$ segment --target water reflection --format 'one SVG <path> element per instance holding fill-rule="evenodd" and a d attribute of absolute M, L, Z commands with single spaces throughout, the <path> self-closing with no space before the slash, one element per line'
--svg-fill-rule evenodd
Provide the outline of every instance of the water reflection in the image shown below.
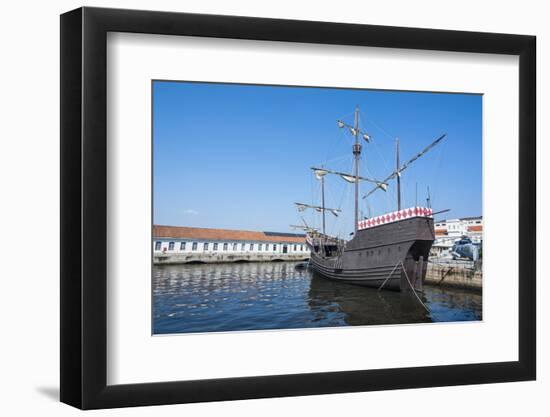
<path fill-rule="evenodd" d="M 382 324 L 415 323 L 436 321 L 481 320 L 481 298 L 479 294 L 427 287 L 422 298 L 431 310 L 428 314 L 412 295 L 353 286 L 330 281 L 304 270 L 295 270 L 295 263 L 259 263 L 156 266 L 153 271 L 153 330 L 155 334 L 244 330 L 279 329 Z"/>
<path fill-rule="evenodd" d="M 325 279 L 316 275 L 311 278 L 308 304 L 312 311 L 316 312 L 320 320 L 327 311 L 339 311 L 342 315 L 342 319 L 346 325 L 369 325 L 431 322 L 430 315 L 418 301 L 412 293 L 405 293 L 389 291 L 377 291 L 376 289 L 343 284 Z"/>

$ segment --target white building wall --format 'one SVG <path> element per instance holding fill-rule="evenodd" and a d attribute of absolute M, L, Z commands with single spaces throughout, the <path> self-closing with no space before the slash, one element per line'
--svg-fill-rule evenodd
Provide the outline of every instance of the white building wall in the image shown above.
<path fill-rule="evenodd" d="M 233 253 L 264 253 L 268 254 L 279 253 L 283 253 L 283 246 L 287 245 L 287 253 L 297 254 L 304 253 L 310 253 L 305 243 L 298 244 L 292 243 L 270 242 L 244 241 L 213 241 L 197 240 L 177 239 L 157 238 L 153 240 L 153 252 L 158 253 Z M 208 245 L 205 250 L 205 243 Z M 182 243 L 185 245 L 182 249 Z M 224 245 L 227 245 L 224 251 Z M 213 249 L 217 245 L 217 249 Z M 252 250 L 250 245 L 253 245 Z"/>
<path fill-rule="evenodd" d="M 483 226 L 483 222 L 482 218 L 473 218 L 471 219 L 451 219 L 439 222 L 435 222 L 435 229 L 442 229 L 447 231 L 447 238 L 459 238 L 463 236 L 475 237 L 480 238 L 483 232 L 471 232 L 467 229 L 471 226 Z"/>

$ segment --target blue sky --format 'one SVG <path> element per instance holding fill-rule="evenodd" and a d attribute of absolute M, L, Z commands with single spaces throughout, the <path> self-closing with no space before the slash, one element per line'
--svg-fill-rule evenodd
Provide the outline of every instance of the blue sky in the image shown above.
<path fill-rule="evenodd" d="M 352 136 L 335 124 L 338 118 L 352 124 L 355 105 L 359 106 L 361 113 L 361 129 L 368 132 L 374 140 L 369 144 L 363 141 L 361 174 L 383 179 L 395 168 L 395 137 L 400 138 L 402 163 L 444 133 L 448 135 L 444 141 L 402 173 L 402 207 L 413 206 L 418 188 L 418 203 L 423 206 L 429 185 L 434 210 L 452 209 L 439 219 L 482 215 L 482 95 L 244 85 L 153 81 L 153 143 L 154 223 L 159 224 L 271 231 L 291 231 L 288 225 L 301 223 L 300 214 L 310 225 L 319 226 L 319 213 L 297 213 L 294 201 L 319 204 L 320 188 L 309 167 L 322 165 L 340 171 L 352 172 Z M 335 176 L 326 176 L 327 206 L 341 208 L 344 212 L 338 219 L 327 213 L 328 232 L 345 236 L 353 229 L 353 185 Z M 362 215 L 376 215 L 396 209 L 395 182 L 391 182 L 387 193 L 378 190 L 368 201 L 361 200 Z M 369 184 L 361 183 L 362 195 L 371 188 Z"/>

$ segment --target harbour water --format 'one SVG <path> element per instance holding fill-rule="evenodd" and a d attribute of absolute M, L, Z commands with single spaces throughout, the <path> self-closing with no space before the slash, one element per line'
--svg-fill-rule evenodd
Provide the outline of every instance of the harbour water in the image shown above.
<path fill-rule="evenodd" d="M 309 270 L 295 270 L 295 262 L 264 262 L 252 263 L 156 265 L 153 270 L 153 334 L 161 334 L 304 328 L 368 325 L 468 321 L 482 320 L 482 298 L 481 293 L 458 289 L 433 286 L 425 286 L 421 299 L 428 308 L 429 312 L 422 306 L 412 293 L 382 291 L 335 282 L 313 275 Z"/>

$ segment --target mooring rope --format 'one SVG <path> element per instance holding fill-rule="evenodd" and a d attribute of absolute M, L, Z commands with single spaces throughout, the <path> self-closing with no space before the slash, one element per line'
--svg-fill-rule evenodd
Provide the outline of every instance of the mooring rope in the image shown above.
<path fill-rule="evenodd" d="M 394 272 L 397 267 L 398 267 L 401 262 L 402 261 L 398 261 L 398 262 L 394 267 L 393 269 L 388 276 L 381 285 L 378 289 L 379 292 L 390 278 Z"/>
<path fill-rule="evenodd" d="M 422 301 L 418 295 L 415 289 L 412 285 L 411 280 L 410 282 L 407 272 L 401 260 L 401 264 L 407 280 L 413 292 L 418 300 L 421 304 L 426 310 L 427 312 L 431 313 L 429 309 Z"/>
<path fill-rule="evenodd" d="M 378 291 L 380 291 L 393 274 L 398 266 L 401 265 L 402 268 L 408 283 L 411 288 L 412 291 L 421 305 L 425 308 L 427 312 L 431 313 L 431 312 L 428 307 L 424 304 L 418 295 L 409 278 L 406 270 L 402 261 L 399 261 L 395 266 L 388 276 L 383 282 L 378 289 Z"/>

